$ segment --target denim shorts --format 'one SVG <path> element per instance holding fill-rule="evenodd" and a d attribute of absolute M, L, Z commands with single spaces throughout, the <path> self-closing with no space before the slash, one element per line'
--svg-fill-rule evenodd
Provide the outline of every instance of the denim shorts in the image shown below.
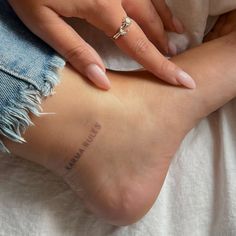
<path fill-rule="evenodd" d="M 0 0 L 0 136 L 4 136 L 15 142 L 22 143 L 26 141 L 22 138 L 22 134 L 32 123 L 28 114 L 32 113 L 39 117 L 42 111 L 40 105 L 42 99 L 50 95 L 55 85 L 59 82 L 58 69 L 63 67 L 65 65 L 65 61 L 51 48 L 26 28 L 16 15 L 6 0 Z M 0 137 L 0 152 L 9 152 L 3 142 Z"/>

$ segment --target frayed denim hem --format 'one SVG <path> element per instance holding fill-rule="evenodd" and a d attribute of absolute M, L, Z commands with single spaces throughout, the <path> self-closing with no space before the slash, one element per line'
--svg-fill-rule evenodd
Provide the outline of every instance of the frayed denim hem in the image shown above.
<path fill-rule="evenodd" d="M 9 72 L 0 69 L 0 77 L 2 76 L 4 79 L 9 81 L 13 80 L 15 81 L 13 85 L 17 85 L 16 80 L 19 80 L 20 85 L 16 86 L 17 90 L 17 94 L 14 94 L 14 96 L 8 96 L 10 97 L 6 103 L 7 104 L 0 109 L 0 134 L 15 142 L 20 143 L 24 143 L 26 142 L 22 136 L 26 129 L 33 124 L 29 116 L 29 113 L 39 116 L 43 114 L 41 106 L 42 99 L 50 95 L 52 95 L 55 85 L 59 83 L 60 80 L 58 74 L 58 70 L 64 67 L 65 63 L 63 59 L 58 56 L 54 56 L 49 60 L 44 73 L 41 78 L 44 82 L 41 88 L 37 88 L 32 84 L 22 80 L 13 75 Z M 0 138 L 0 152 L 7 153 L 11 153 L 4 144 Z"/>

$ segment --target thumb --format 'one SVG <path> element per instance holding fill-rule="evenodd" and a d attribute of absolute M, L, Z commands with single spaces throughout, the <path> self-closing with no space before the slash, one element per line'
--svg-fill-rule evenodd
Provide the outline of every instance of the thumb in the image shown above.
<path fill-rule="evenodd" d="M 67 60 L 75 69 L 85 76 L 100 88 L 105 89 L 105 90 L 110 88 L 110 82 L 106 74 L 106 70 L 101 58 L 95 50 L 79 36 L 79 34 L 69 25 L 57 14 L 52 10 L 48 8 L 44 8 L 44 12 L 43 16 L 38 20 L 36 20 L 37 24 L 33 24 L 32 21 L 28 24 L 26 23 L 31 30 L 37 35 L 45 41 Z"/>

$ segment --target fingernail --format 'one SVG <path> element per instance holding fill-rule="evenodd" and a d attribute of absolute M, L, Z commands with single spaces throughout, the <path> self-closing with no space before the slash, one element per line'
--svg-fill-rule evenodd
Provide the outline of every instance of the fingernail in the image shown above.
<path fill-rule="evenodd" d="M 177 48 L 175 44 L 171 41 L 169 41 L 168 46 L 169 48 L 168 52 L 170 56 L 174 56 L 177 55 Z"/>
<path fill-rule="evenodd" d="M 188 74 L 185 72 L 181 70 L 178 73 L 177 77 L 177 81 L 182 85 L 190 89 L 194 89 L 196 88 L 196 84 L 192 77 Z"/>
<path fill-rule="evenodd" d="M 176 17 L 174 15 L 172 21 L 177 33 L 181 34 L 184 33 L 185 30 L 183 25 L 179 19 Z"/>
<path fill-rule="evenodd" d="M 98 65 L 94 64 L 90 64 L 86 69 L 86 74 L 89 79 L 99 87 L 106 90 L 111 88 L 111 84 L 106 74 L 105 73 Z"/>

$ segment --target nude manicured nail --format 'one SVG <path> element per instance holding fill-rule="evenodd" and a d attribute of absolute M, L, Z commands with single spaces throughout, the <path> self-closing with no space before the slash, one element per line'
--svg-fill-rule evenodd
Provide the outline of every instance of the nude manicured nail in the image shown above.
<path fill-rule="evenodd" d="M 111 84 L 106 74 L 105 73 L 98 65 L 94 64 L 90 64 L 86 69 L 86 74 L 89 79 L 94 83 L 101 88 L 106 90 L 111 88 Z"/>
<path fill-rule="evenodd" d="M 177 17 L 173 16 L 173 20 L 172 18 L 173 24 L 178 34 L 179 33 L 181 34 L 184 33 L 185 30 L 183 25 L 179 19 Z"/>
<path fill-rule="evenodd" d="M 169 41 L 168 46 L 169 48 L 168 53 L 170 56 L 174 56 L 177 55 L 177 48 L 175 44 L 173 42 Z"/>
<path fill-rule="evenodd" d="M 177 81 L 182 85 L 190 89 L 194 89 L 196 88 L 196 84 L 192 77 L 188 74 L 185 72 L 181 70 L 180 72 L 179 70 L 177 77 Z"/>

